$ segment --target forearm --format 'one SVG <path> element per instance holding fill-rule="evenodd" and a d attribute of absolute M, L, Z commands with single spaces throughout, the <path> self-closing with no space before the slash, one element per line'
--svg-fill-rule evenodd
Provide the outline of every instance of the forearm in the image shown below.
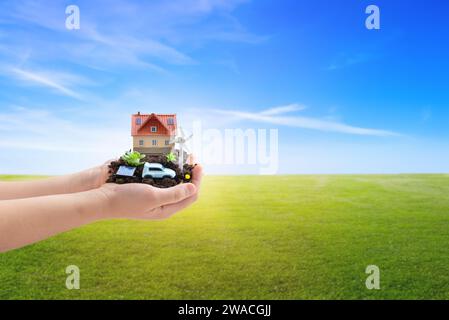
<path fill-rule="evenodd" d="M 103 175 L 104 167 L 97 167 L 73 174 L 31 181 L 9 182 L 0 182 L 0 200 L 5 200 L 27 198 L 58 194 L 77 193 L 97 188 L 105 181 L 99 181 Z"/>
<path fill-rule="evenodd" d="M 2 252 L 27 245 L 47 238 L 52 236 L 101 219 L 104 217 L 106 201 L 104 194 L 97 190 L 93 190 L 86 192 L 62 195 L 48 196 L 24 199 L 0 201 L 0 252 Z"/>

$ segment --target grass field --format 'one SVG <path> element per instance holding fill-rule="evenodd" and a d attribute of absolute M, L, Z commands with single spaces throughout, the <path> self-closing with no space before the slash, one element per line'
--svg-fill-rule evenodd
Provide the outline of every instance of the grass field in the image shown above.
<path fill-rule="evenodd" d="M 449 175 L 382 175 L 324 176 L 286 176 L 268 177 L 250 176 L 228 177 L 206 177 L 199 202 L 191 208 L 169 220 L 158 222 L 110 221 L 93 224 L 16 251 L 0 254 L 0 299 L 26 298 L 127 299 L 360 299 L 449 298 Z M 365 268 L 371 264 L 379 266 L 381 273 L 381 290 L 367 290 Z M 65 268 L 73 264 L 79 266 L 81 273 L 81 290 L 67 290 Z"/>

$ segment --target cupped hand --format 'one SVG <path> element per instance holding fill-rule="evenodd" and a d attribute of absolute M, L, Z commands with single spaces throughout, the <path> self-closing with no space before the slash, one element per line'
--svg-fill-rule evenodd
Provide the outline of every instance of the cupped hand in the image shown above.
<path fill-rule="evenodd" d="M 120 185 L 107 183 L 101 186 L 98 190 L 105 200 L 103 210 L 104 214 L 103 218 L 120 218 L 143 219 L 155 219 L 153 220 L 165 219 L 177 212 L 189 206 L 197 200 L 202 178 L 202 166 L 196 165 L 192 172 L 192 183 L 186 183 L 180 184 L 174 187 L 163 189 L 144 184 L 128 184 Z"/>

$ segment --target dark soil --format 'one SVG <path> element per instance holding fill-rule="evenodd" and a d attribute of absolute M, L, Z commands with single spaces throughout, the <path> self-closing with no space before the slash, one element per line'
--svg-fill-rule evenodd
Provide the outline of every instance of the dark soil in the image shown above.
<path fill-rule="evenodd" d="M 123 184 L 134 183 L 142 183 L 151 185 L 160 188 L 168 188 L 186 182 L 190 182 L 192 178 L 192 171 L 195 166 L 196 165 L 184 164 L 184 172 L 182 173 L 177 163 L 167 161 L 165 156 L 148 156 L 141 161 L 162 164 L 164 167 L 172 169 L 176 172 L 176 177 L 173 179 L 169 178 L 159 179 L 142 179 L 143 164 L 137 167 L 133 177 L 121 176 L 115 175 L 121 165 L 126 165 L 125 161 L 120 158 L 119 160 L 111 162 L 109 166 L 109 173 L 110 175 L 106 182 L 109 183 Z M 190 179 L 186 179 L 186 175 L 190 175 Z"/>

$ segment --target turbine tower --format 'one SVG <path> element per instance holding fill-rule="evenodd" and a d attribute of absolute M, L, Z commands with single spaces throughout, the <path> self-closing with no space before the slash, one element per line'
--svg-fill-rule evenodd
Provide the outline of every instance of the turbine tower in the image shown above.
<path fill-rule="evenodd" d="M 170 140 L 170 144 L 175 144 L 175 149 L 179 150 L 178 160 L 178 164 L 180 168 L 181 171 L 185 170 L 184 169 L 184 150 L 186 153 L 190 153 L 190 152 L 186 145 L 186 142 L 192 138 L 193 134 L 192 134 L 188 137 L 187 138 L 184 131 L 181 126 L 177 129 L 175 137 L 174 137 Z M 176 147 L 177 144 L 177 149 Z"/>

